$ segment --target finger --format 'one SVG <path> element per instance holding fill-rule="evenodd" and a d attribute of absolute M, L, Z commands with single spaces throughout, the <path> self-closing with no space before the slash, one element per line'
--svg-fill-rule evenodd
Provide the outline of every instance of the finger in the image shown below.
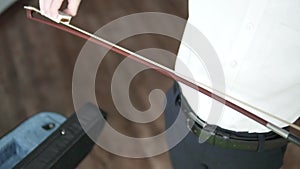
<path fill-rule="evenodd" d="M 75 16 L 77 13 L 79 5 L 81 0 L 69 0 L 68 3 L 69 1 L 67 8 L 63 11 L 66 13 L 70 15 Z"/>
<path fill-rule="evenodd" d="M 39 0 L 39 4 L 41 13 L 43 15 L 47 15 L 49 12 L 49 10 L 52 0 Z"/>
<path fill-rule="evenodd" d="M 51 13 L 49 13 L 51 17 L 57 18 L 58 16 L 58 11 L 62 4 L 63 0 L 53 0 L 50 6 L 50 11 L 49 12 Z"/>

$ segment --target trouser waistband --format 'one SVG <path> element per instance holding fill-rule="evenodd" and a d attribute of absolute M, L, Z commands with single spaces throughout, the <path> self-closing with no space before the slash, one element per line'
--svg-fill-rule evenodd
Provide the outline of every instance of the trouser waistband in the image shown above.
<path fill-rule="evenodd" d="M 187 119 L 187 126 L 191 131 L 193 133 L 201 140 L 206 141 L 211 144 L 226 148 L 243 150 L 254 151 L 259 151 L 272 149 L 284 146 L 287 144 L 287 141 L 273 132 L 263 133 L 259 133 L 237 132 L 233 131 L 224 129 L 218 126 L 208 124 L 202 120 L 195 114 L 185 98 L 182 94 L 178 83 L 175 81 L 173 88 L 174 92 L 177 91 L 176 94 L 175 104 L 180 104 L 182 109 L 186 115 Z"/>

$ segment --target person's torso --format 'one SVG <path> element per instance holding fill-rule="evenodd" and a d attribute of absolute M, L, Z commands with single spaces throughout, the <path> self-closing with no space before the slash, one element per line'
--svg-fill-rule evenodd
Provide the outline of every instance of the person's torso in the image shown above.
<path fill-rule="evenodd" d="M 226 93 L 253 106 L 257 107 L 285 120 L 292 122 L 298 118 L 300 113 L 300 104 L 297 102 L 300 97 L 300 0 L 294 0 L 214 0 L 206 1 L 204 0 L 189 0 L 189 22 L 204 34 L 214 48 L 218 56 L 224 72 Z M 216 122 L 217 125 L 223 128 L 235 131 L 264 132 L 268 130 L 264 127 L 239 113 L 225 106 L 223 113 Z M 209 76 L 202 63 L 198 60 L 193 52 L 189 51 L 186 46 L 181 45 L 178 56 L 191 70 L 196 80 L 210 85 Z M 199 93 L 199 97 L 198 104 L 190 104 L 200 118 L 206 121 L 211 115 L 211 99 Z M 287 125 L 281 123 L 274 119 L 250 108 L 244 107 L 248 110 L 282 127 Z M 181 85 L 184 94 L 194 89 Z M 196 101 L 194 97 L 185 96 L 189 102 Z M 176 64 L 175 70 L 185 74 L 181 68 Z"/>

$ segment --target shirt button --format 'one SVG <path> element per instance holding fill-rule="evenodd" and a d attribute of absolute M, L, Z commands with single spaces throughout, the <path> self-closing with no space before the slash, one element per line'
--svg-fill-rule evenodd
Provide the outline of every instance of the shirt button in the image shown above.
<path fill-rule="evenodd" d="M 234 61 L 231 61 L 230 66 L 234 68 L 234 67 L 238 66 L 236 65 L 238 64 L 236 60 L 232 60 Z"/>
<path fill-rule="evenodd" d="M 254 31 L 255 27 L 254 23 L 250 22 L 246 24 L 246 29 L 251 32 Z"/>

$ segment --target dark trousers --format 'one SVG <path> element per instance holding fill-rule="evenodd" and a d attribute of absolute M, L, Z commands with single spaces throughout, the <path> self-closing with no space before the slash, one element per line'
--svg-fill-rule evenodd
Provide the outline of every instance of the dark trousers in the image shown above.
<path fill-rule="evenodd" d="M 209 143 L 199 143 L 197 137 L 193 133 L 189 132 L 187 136 L 176 146 L 169 151 L 172 163 L 174 169 L 279 169 L 282 164 L 282 161 L 286 146 L 284 146 L 269 150 L 251 151 L 240 150 L 234 149 L 225 149 Z M 167 97 L 168 101 L 165 113 L 166 125 L 167 128 L 170 127 L 175 120 L 178 114 L 181 105 L 180 102 L 181 90 L 176 82 L 171 89 L 167 93 Z M 186 121 L 182 120 L 182 123 L 178 124 L 182 127 L 186 127 Z M 166 137 L 169 144 L 171 142 L 170 137 Z"/>

